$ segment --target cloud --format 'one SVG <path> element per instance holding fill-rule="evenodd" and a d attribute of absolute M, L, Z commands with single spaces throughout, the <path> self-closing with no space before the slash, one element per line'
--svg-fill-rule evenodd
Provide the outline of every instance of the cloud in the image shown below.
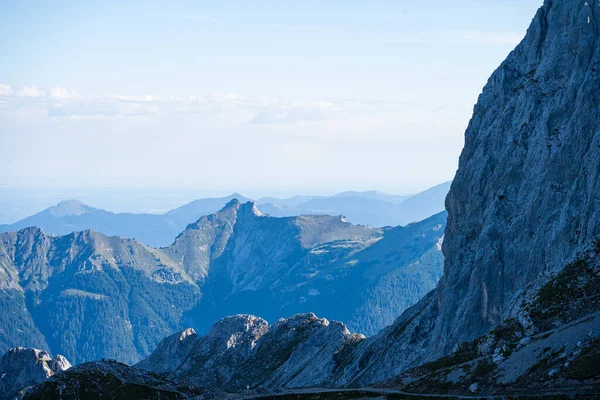
<path fill-rule="evenodd" d="M 8 94 L 0 97 L 0 114 L 29 118 L 76 119 L 136 118 L 173 117 L 177 119 L 185 115 L 196 116 L 212 119 L 222 125 L 289 125 L 321 122 L 351 132 L 365 126 L 369 126 L 378 129 L 378 121 L 388 118 L 400 119 L 406 123 L 428 119 L 422 116 L 440 112 L 435 106 L 419 104 L 411 102 L 371 101 L 352 99 L 318 99 L 307 101 L 297 101 L 275 97 L 259 96 L 247 96 L 230 92 L 215 92 L 204 96 L 176 97 L 163 97 L 151 95 L 106 95 L 102 96 L 81 94 L 74 90 L 55 85 L 49 91 L 32 86 L 15 91 L 6 83 L 2 88 Z M 24 91 L 31 96 L 23 96 Z M 33 93 L 41 97 L 32 97 Z"/>
<path fill-rule="evenodd" d="M 10 85 L 6 84 L 0 84 L 0 96 L 7 96 L 12 94 L 13 92 L 12 88 Z"/>
<path fill-rule="evenodd" d="M 26 97 L 37 98 L 45 96 L 45 92 L 37 87 L 36 85 L 29 85 L 31 86 L 26 86 L 17 92 L 17 95 L 22 97 Z"/>
<path fill-rule="evenodd" d="M 63 100 L 76 99 L 80 97 L 80 96 L 76 91 L 72 91 L 57 85 L 53 87 L 50 91 L 50 97 L 51 97 L 58 100 Z"/>
<path fill-rule="evenodd" d="M 524 37 L 526 33 L 511 32 L 513 31 L 503 32 L 462 31 L 450 31 L 437 35 L 428 37 L 424 36 L 410 36 L 393 39 L 386 41 L 389 43 L 412 44 L 474 44 L 497 45 L 517 45 Z"/>
<path fill-rule="evenodd" d="M 277 105 L 265 108 L 249 121 L 253 124 L 286 124 L 309 121 L 320 121 L 332 119 L 338 114 L 338 110 L 333 103 L 321 101 L 306 103 L 297 103 Z"/>

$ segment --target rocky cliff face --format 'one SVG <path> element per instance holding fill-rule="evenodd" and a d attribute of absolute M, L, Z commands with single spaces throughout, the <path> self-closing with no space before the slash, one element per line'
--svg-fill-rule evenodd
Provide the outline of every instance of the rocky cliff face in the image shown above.
<path fill-rule="evenodd" d="M 45 381 L 52 376 L 61 371 L 69 369 L 71 365 L 64 356 L 59 355 L 53 358 L 45 351 L 31 348 L 13 348 L 0 357 L 0 399 L 9 399 L 18 394 L 18 392 L 28 387 L 35 386 Z"/>
<path fill-rule="evenodd" d="M 250 315 L 240 315 L 226 318 L 216 323 L 205 337 L 195 337 L 188 347 L 181 344 L 181 337 L 185 332 L 176 334 L 164 340 L 150 357 L 135 366 L 138 368 L 158 373 L 169 379 L 222 388 L 240 392 L 248 386 L 252 388 L 289 388 L 313 386 L 328 384 L 343 360 L 348 348 L 363 340 L 365 336 L 352 334 L 342 323 L 317 318 L 314 314 L 300 314 L 291 318 L 280 320 L 270 327 L 265 320 Z M 183 362 L 169 362 L 167 369 L 161 361 L 167 359 L 175 352 L 171 349 L 177 349 L 175 359 L 180 360 L 180 350 L 186 349 L 188 353 Z"/>
<path fill-rule="evenodd" d="M 448 352 L 457 342 L 471 339 L 485 332 L 512 313 L 510 304 L 530 282 L 563 268 L 600 237 L 600 119 L 598 114 L 600 83 L 600 4 L 596 2 L 547 0 L 535 17 L 524 40 L 492 76 L 479 99 L 465 136 L 465 147 L 461 156 L 458 171 L 447 200 L 449 219 L 443 251 L 446 257 L 445 275 L 438 289 L 440 310 L 433 339 L 439 353 Z"/>
<path fill-rule="evenodd" d="M 600 119 L 598 112 L 600 85 L 600 6 L 597 2 L 547 0 L 536 15 L 525 38 L 493 75 L 481 94 L 465 136 L 465 147 L 460 159 L 459 168 L 446 202 L 449 215 L 443 247 L 445 258 L 444 275 L 437 289 L 375 337 L 357 345 L 353 361 L 337 384 L 363 385 L 374 382 L 456 350 L 459 343 L 476 339 L 505 321 L 517 320 L 522 329 L 529 332 L 549 331 L 543 299 L 553 298 L 554 324 L 572 323 L 599 310 L 596 302 L 585 302 L 589 297 L 596 298 L 597 293 L 577 287 L 591 280 L 597 272 L 591 260 L 600 249 Z M 555 275 L 575 264 L 587 266 L 572 276 L 572 285 L 558 286 L 559 290 L 543 289 Z"/>
<path fill-rule="evenodd" d="M 445 260 L 444 274 L 438 287 L 376 336 L 348 344 L 342 356 L 328 362 L 329 352 L 311 361 L 329 366 L 326 380 L 296 383 L 290 379 L 276 383 L 268 378 L 261 384 L 353 386 L 362 386 L 401 374 L 396 383 L 410 390 L 425 392 L 444 389 L 457 391 L 532 390 L 537 386 L 551 390 L 598 385 L 599 317 L 598 286 L 600 271 L 600 85 L 600 3 L 575 0 L 547 0 L 534 18 L 525 38 L 493 75 L 481 94 L 465 136 L 465 147 L 460 159 L 459 168 L 446 202 L 449 215 L 443 245 Z"/>

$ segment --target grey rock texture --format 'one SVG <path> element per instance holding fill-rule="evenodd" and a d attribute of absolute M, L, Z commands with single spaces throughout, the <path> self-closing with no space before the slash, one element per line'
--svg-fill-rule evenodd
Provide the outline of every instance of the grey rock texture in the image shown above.
<path fill-rule="evenodd" d="M 161 341 L 151 355 L 137 364 L 139 368 L 152 371 L 159 374 L 167 374 L 176 369 L 182 364 L 187 357 L 190 351 L 199 339 L 199 337 L 193 329 L 189 328 L 169 336 Z"/>
<path fill-rule="evenodd" d="M 31 348 L 12 348 L 0 357 L 0 399 L 8 399 L 12 398 L 25 388 L 38 385 L 57 373 L 69 369 L 71 365 L 64 356 L 59 355 L 53 358 L 45 351 Z"/>
<path fill-rule="evenodd" d="M 600 308 L 598 288 L 600 284 L 600 242 L 596 242 L 575 261 L 553 275 L 541 286 L 534 286 L 524 295 L 517 316 L 505 319 L 491 331 L 471 341 L 461 343 L 450 355 L 405 371 L 392 379 L 378 385 L 392 387 L 411 393 L 445 393 L 466 394 L 473 392 L 484 395 L 534 395 L 567 394 L 584 393 L 591 394 L 590 398 L 596 398 L 600 392 Z"/>
<path fill-rule="evenodd" d="M 514 312 L 509 306 L 528 284 L 563 268 L 600 237 L 600 117 L 596 111 L 600 105 L 600 3 L 574 0 L 546 0 L 534 19 L 523 41 L 492 76 L 479 99 L 465 136 L 465 147 L 460 158 L 459 168 L 446 202 L 449 215 L 443 250 L 446 257 L 445 274 L 438 288 L 440 309 L 433 336 L 437 354 L 447 353 L 460 341 L 470 340 L 484 333 Z"/>
<path fill-rule="evenodd" d="M 177 345 L 179 333 L 164 340 L 150 357 L 136 365 L 136 367 L 158 373 L 169 379 L 222 388 L 234 391 L 242 391 L 247 385 L 254 389 L 259 388 L 291 388 L 323 385 L 328 384 L 343 360 L 348 348 L 363 340 L 365 336 L 352 334 L 342 323 L 317 318 L 313 313 L 297 315 L 288 319 L 282 319 L 270 327 L 265 320 L 249 315 L 239 315 L 226 318 L 216 323 L 205 337 L 195 338 L 184 361 L 180 363 L 169 363 L 169 370 L 155 361 L 169 358 L 170 350 Z"/>
<path fill-rule="evenodd" d="M 598 113 L 600 86 L 600 3 L 575 0 L 547 0 L 536 15 L 524 39 L 493 74 L 480 97 L 465 135 L 465 147 L 460 158 L 459 168 L 445 204 L 449 214 L 443 246 L 445 258 L 444 274 L 437 289 L 405 313 L 391 326 L 375 337 L 359 344 L 343 378 L 336 385 L 365 385 L 451 353 L 459 344 L 482 336 L 506 319 L 517 319 L 528 326 L 527 308 L 553 273 L 560 271 L 599 243 L 600 230 L 600 117 Z M 587 309 L 568 305 L 580 304 L 590 293 L 583 291 L 561 299 L 560 309 Z M 539 329 L 534 324 L 527 329 Z"/>

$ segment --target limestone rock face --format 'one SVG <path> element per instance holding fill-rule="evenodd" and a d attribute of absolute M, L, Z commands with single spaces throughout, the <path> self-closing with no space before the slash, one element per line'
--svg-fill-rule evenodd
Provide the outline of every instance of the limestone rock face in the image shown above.
<path fill-rule="evenodd" d="M 465 136 L 465 146 L 460 159 L 459 168 L 446 202 L 449 215 L 443 250 L 445 257 L 445 274 L 438 289 L 440 307 L 434 334 L 434 341 L 438 355 L 450 351 L 458 342 L 470 340 L 482 334 L 516 311 L 509 306 L 528 284 L 564 267 L 600 237 L 600 96 L 600 4 L 594 1 L 546 0 L 534 19 L 523 41 L 492 76 L 479 99 Z"/>
<path fill-rule="evenodd" d="M 465 146 L 446 203 L 449 215 L 443 245 L 445 260 L 444 274 L 437 289 L 402 315 L 396 322 L 376 336 L 358 345 L 344 376 L 335 385 L 363 385 L 387 378 L 399 372 L 451 353 L 459 344 L 482 336 L 504 320 L 515 319 L 531 326 L 528 305 L 543 295 L 538 291 L 550 278 L 594 248 L 599 249 L 600 225 L 600 77 L 600 3 L 574 0 L 547 0 L 536 15 L 524 39 L 492 75 L 480 97 L 465 135 Z M 578 304 L 586 294 L 575 292 L 573 296 L 558 297 L 561 310 L 574 309 L 568 304 Z M 529 326 L 525 329 L 535 331 L 539 327 Z"/>
<path fill-rule="evenodd" d="M 45 381 L 56 373 L 69 369 L 71 365 L 67 359 L 60 355 L 53 358 L 45 351 L 31 348 L 13 348 L 0 357 L 0 399 L 9 399 L 18 392 L 28 387 L 37 385 Z"/>
<path fill-rule="evenodd" d="M 342 323 L 317 318 L 314 314 L 300 314 L 288 319 L 282 319 L 270 327 L 265 320 L 249 315 L 239 315 L 226 318 L 216 323 L 205 337 L 194 339 L 194 343 L 189 349 L 184 361 L 179 363 L 165 363 L 160 361 L 168 359 L 182 333 L 178 333 L 164 340 L 149 358 L 139 363 L 135 367 L 157 373 L 169 379 L 237 391 L 245 389 L 247 385 L 253 388 L 290 388 L 316 386 L 329 383 L 336 372 L 336 367 L 340 365 L 345 353 L 346 347 L 351 348 L 358 342 L 364 339 L 364 335 L 352 335 Z"/>
<path fill-rule="evenodd" d="M 191 349 L 200 338 L 193 329 L 189 328 L 169 336 L 161 341 L 154 352 L 147 358 L 136 365 L 140 368 L 153 371 L 160 374 L 168 373 L 182 364 Z"/>

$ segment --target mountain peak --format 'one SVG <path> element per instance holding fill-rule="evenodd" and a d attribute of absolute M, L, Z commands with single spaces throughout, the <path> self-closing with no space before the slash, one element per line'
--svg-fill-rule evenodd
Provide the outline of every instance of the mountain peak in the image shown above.
<path fill-rule="evenodd" d="M 75 216 L 82 215 L 94 209 L 89 206 L 78 200 L 73 199 L 60 202 L 55 206 L 49 208 L 50 213 L 55 217 L 68 216 Z"/>
<path fill-rule="evenodd" d="M 240 202 L 237 198 L 233 198 L 233 199 L 226 203 L 226 205 L 221 209 L 223 210 L 239 206 Z"/>
<path fill-rule="evenodd" d="M 247 199 L 246 197 L 241 194 L 237 192 L 235 192 L 230 195 L 226 197 L 228 198 L 237 199 L 237 200 L 242 201 Z"/>
<path fill-rule="evenodd" d="M 9 350 L 0 357 L 0 385 L 0 393 L 8 396 L 5 398 L 13 398 L 8 395 L 21 389 L 39 384 L 43 382 L 58 372 L 69 369 L 71 365 L 65 357 L 58 355 L 53 359 L 47 351 L 30 348 L 16 347 Z"/>
<path fill-rule="evenodd" d="M 252 201 L 248 201 L 248 202 L 241 204 L 240 208 L 239 210 L 241 215 L 251 215 L 260 217 L 265 215 L 257 208 L 256 203 Z"/>

